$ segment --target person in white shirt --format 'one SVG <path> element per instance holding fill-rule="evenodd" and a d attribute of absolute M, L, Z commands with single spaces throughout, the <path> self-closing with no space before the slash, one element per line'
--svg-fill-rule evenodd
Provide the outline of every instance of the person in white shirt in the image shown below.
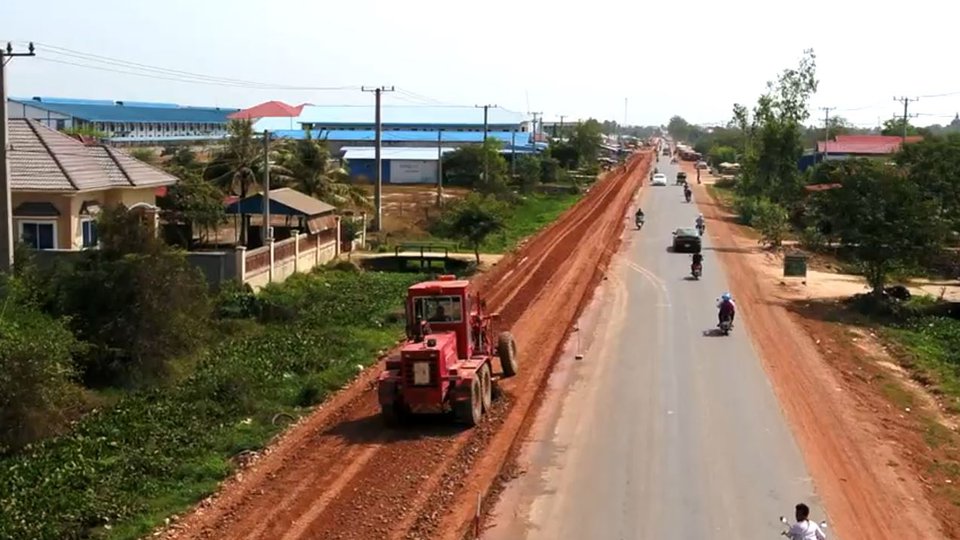
<path fill-rule="evenodd" d="M 805 504 L 801 503 L 796 505 L 795 515 L 797 522 L 787 531 L 782 534 L 792 540 L 826 540 L 825 534 L 817 523 L 809 520 L 809 507 Z"/>

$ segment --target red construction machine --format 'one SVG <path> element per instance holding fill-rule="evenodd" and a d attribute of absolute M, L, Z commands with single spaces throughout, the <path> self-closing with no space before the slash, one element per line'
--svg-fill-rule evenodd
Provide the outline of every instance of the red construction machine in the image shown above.
<path fill-rule="evenodd" d="M 517 373 L 518 363 L 516 346 L 512 334 L 506 330 L 496 334 L 495 323 L 499 317 L 485 312 L 486 306 L 479 296 L 468 294 L 468 281 L 444 274 L 436 280 L 415 284 L 409 288 L 406 302 L 407 340 L 402 346 L 399 357 L 389 358 L 378 380 L 378 397 L 384 419 L 392 424 L 413 413 L 452 411 L 459 422 L 472 426 L 478 423 L 491 406 L 493 379 L 493 358 L 498 357 L 502 377 L 511 377 Z"/>

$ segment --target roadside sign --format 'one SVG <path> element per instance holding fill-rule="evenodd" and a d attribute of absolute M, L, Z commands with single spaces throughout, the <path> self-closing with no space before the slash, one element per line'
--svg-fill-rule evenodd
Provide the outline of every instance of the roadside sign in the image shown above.
<path fill-rule="evenodd" d="M 807 256 L 801 253 L 794 253 L 785 255 L 784 260 L 784 277 L 806 277 L 807 271 Z"/>

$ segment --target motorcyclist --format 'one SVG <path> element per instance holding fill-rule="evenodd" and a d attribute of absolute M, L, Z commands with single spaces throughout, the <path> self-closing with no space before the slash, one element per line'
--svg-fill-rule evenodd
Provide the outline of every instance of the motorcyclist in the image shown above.
<path fill-rule="evenodd" d="M 735 318 L 735 304 L 730 293 L 728 292 L 724 292 L 717 307 L 719 308 L 718 321 L 721 325 L 724 320 L 729 320 L 732 325 Z"/>
<path fill-rule="evenodd" d="M 702 232 L 705 228 L 705 221 L 704 217 L 702 213 L 700 213 L 696 219 L 696 228 Z"/>
<path fill-rule="evenodd" d="M 685 184 L 684 185 L 684 196 L 687 202 L 690 202 L 692 194 L 692 192 L 689 186 Z"/>
<path fill-rule="evenodd" d="M 641 208 L 638 208 L 635 215 L 635 219 L 638 226 L 644 223 L 645 219 L 645 215 Z"/>
<path fill-rule="evenodd" d="M 796 522 L 789 530 L 782 534 L 792 540 L 826 540 L 826 536 L 818 524 L 809 520 L 809 507 L 802 503 L 796 505 L 795 514 Z"/>
<path fill-rule="evenodd" d="M 693 272 L 695 268 L 699 266 L 702 272 L 703 255 L 698 251 L 697 253 L 692 254 L 691 272 Z"/>

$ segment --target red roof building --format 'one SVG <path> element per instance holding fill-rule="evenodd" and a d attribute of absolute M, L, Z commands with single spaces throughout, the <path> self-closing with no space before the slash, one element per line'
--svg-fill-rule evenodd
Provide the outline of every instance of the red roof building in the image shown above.
<path fill-rule="evenodd" d="M 898 151 L 904 139 L 899 136 L 871 135 L 838 135 L 834 141 L 818 142 L 817 149 L 819 153 L 871 156 L 878 156 L 894 154 Z M 907 136 L 905 142 L 910 143 L 922 141 L 923 136 Z"/>
<path fill-rule="evenodd" d="M 256 120 L 261 118 L 282 117 L 299 117 L 302 111 L 303 107 L 310 104 L 305 103 L 295 106 L 290 105 L 279 101 L 270 101 L 233 113 L 228 116 L 229 119 L 243 119 Z"/>

